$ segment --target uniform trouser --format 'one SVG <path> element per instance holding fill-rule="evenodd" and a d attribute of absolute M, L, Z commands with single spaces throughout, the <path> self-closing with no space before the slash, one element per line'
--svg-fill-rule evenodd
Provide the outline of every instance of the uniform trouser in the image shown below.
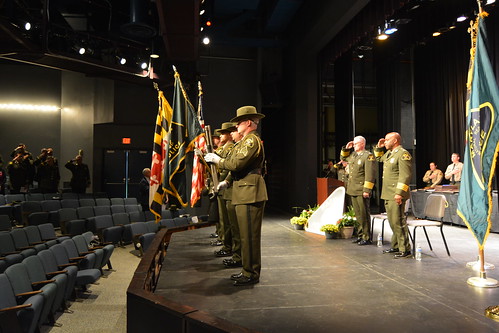
<path fill-rule="evenodd" d="M 223 244 L 222 250 L 229 252 L 232 250 L 232 232 L 226 204 L 226 200 L 222 198 L 222 195 L 217 197 L 218 202 L 219 216 L 219 232 L 218 234 L 220 239 L 222 240 Z"/>
<path fill-rule="evenodd" d="M 220 235 L 219 230 L 219 217 L 218 202 L 217 198 L 211 198 L 209 199 L 208 216 L 208 221 L 211 222 L 216 222 L 216 230 L 215 232 L 219 235 Z"/>
<path fill-rule="evenodd" d="M 251 204 L 246 204 L 236 205 L 235 209 L 241 237 L 241 249 L 242 263 L 243 267 L 242 272 L 246 277 L 259 278 L 261 267 L 261 230 L 265 201 Z"/>
<path fill-rule="evenodd" d="M 409 238 L 408 229 L 406 221 L 406 217 L 404 213 L 406 199 L 403 199 L 401 205 L 399 205 L 393 200 L 385 200 L 385 208 L 391 229 L 392 229 L 391 247 L 395 249 L 398 248 L 400 252 L 406 252 L 411 250 Z"/>
<path fill-rule="evenodd" d="M 358 233 L 358 237 L 364 240 L 370 240 L 370 198 L 364 198 L 363 195 L 358 195 L 356 196 L 350 196 L 352 204 L 356 217 L 358 224 L 359 222 Z"/>
<path fill-rule="evenodd" d="M 227 208 L 228 216 L 230 222 L 230 226 L 232 233 L 232 259 L 237 262 L 241 262 L 241 240 L 238 222 L 235 207 L 236 206 L 232 205 L 232 200 L 226 200 L 226 204 Z"/>

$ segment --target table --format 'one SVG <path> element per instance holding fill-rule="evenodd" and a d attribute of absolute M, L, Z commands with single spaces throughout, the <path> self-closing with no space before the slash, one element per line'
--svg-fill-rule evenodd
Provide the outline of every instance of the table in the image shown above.
<path fill-rule="evenodd" d="M 447 198 L 448 206 L 445 210 L 443 221 L 449 223 L 462 226 L 466 226 L 463 220 L 456 214 L 457 206 L 458 192 L 455 193 L 451 192 L 436 192 L 432 191 L 430 192 L 423 190 L 415 190 L 411 192 L 411 206 L 413 215 L 417 218 L 424 218 L 424 208 L 428 195 L 435 193 L 442 194 Z M 491 218 L 492 221 L 491 232 L 499 232 L 499 221 L 498 198 L 498 194 L 493 191 L 493 206 Z"/>

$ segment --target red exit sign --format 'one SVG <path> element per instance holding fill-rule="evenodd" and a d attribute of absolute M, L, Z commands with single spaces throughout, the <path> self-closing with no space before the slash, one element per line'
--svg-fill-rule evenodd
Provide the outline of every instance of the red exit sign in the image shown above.
<path fill-rule="evenodd" d="M 122 138 L 122 144 L 131 144 L 131 138 Z"/>

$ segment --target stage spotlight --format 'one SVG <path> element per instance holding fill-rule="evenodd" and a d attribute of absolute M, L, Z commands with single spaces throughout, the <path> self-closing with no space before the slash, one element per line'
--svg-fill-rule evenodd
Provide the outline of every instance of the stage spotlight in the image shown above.
<path fill-rule="evenodd" d="M 441 32 L 439 31 L 437 31 L 433 33 L 432 36 L 435 37 L 442 35 L 441 34 Z"/>
<path fill-rule="evenodd" d="M 489 5 L 495 3 L 495 0 L 487 0 L 486 5 Z"/>
<path fill-rule="evenodd" d="M 462 22 L 466 20 L 467 18 L 467 16 L 466 15 L 462 15 L 460 16 L 455 20 L 458 22 Z"/>
<path fill-rule="evenodd" d="M 210 44 L 210 40 L 209 37 L 204 37 L 202 41 L 204 45 L 206 45 Z"/>
<path fill-rule="evenodd" d="M 390 21 L 390 22 L 387 23 L 386 26 L 384 33 L 388 35 L 390 35 L 398 31 L 398 29 L 395 22 Z"/>
<path fill-rule="evenodd" d="M 31 30 L 32 26 L 30 22 L 26 22 L 24 26 L 25 30 L 27 31 Z"/>
<path fill-rule="evenodd" d="M 121 58 L 120 58 L 119 62 L 121 65 L 125 65 L 127 60 L 125 60 L 127 59 L 123 57 Z"/>
<path fill-rule="evenodd" d="M 211 26 L 212 24 L 212 22 L 208 20 L 206 23 L 206 26 Z"/>
<path fill-rule="evenodd" d="M 146 62 L 142 62 L 141 65 L 140 65 L 143 70 L 147 69 L 148 68 L 148 64 Z"/>
<path fill-rule="evenodd" d="M 156 59 L 160 57 L 159 54 L 155 53 L 152 53 L 150 56 L 151 58 Z"/>
<path fill-rule="evenodd" d="M 205 10 L 203 9 L 201 10 L 199 15 L 203 15 L 205 12 Z"/>
<path fill-rule="evenodd" d="M 86 49 L 84 47 L 80 47 L 78 51 L 79 54 L 82 55 L 86 53 Z"/>

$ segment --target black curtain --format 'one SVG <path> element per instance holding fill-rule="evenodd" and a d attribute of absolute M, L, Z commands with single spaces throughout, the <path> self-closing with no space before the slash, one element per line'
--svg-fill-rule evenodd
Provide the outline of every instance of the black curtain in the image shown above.
<path fill-rule="evenodd" d="M 446 166 L 451 163 L 450 157 L 452 153 L 456 152 L 463 155 L 464 151 L 466 103 L 466 83 L 469 59 L 470 38 L 466 31 L 466 26 L 446 34 L 443 38 L 435 38 L 430 40 L 424 45 L 416 46 L 414 54 L 414 88 L 416 132 L 416 147 L 418 154 L 416 165 L 417 183 L 419 187 L 423 185 L 422 177 L 429 168 L 428 164 L 433 161 L 437 163 L 440 169 L 445 172 Z"/>
<path fill-rule="evenodd" d="M 385 134 L 393 131 L 400 132 L 401 126 L 401 118 L 400 111 L 401 105 L 399 88 L 400 71 L 399 69 L 400 61 L 398 54 L 380 61 L 380 54 L 375 54 L 375 58 L 378 65 L 376 69 L 378 101 L 378 119 L 379 123 L 378 125 L 380 138 L 385 136 Z"/>
<path fill-rule="evenodd" d="M 353 102 L 353 87 L 352 64 L 352 52 L 348 52 L 337 59 L 334 65 L 334 76 L 335 98 L 335 117 L 336 123 L 335 134 L 335 146 L 336 144 L 338 155 L 342 146 L 353 139 L 353 127 L 352 116 L 353 112 L 352 108 Z"/>

